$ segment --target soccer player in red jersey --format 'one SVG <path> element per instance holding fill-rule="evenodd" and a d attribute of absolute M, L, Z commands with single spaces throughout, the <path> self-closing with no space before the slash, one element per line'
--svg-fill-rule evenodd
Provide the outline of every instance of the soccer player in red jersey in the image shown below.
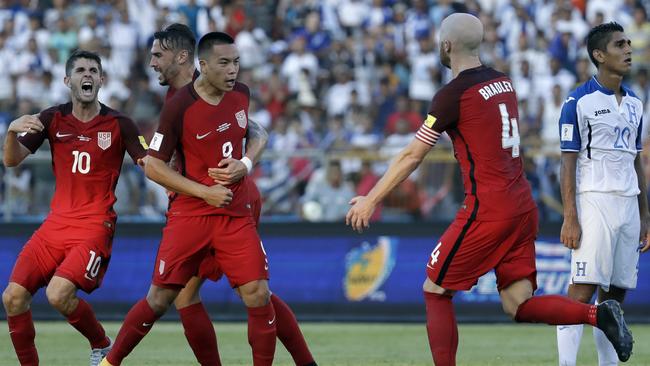
<path fill-rule="evenodd" d="M 122 361 L 148 332 L 155 321 L 164 314 L 188 280 L 197 273 L 205 257 L 211 257 L 227 277 L 231 285 L 237 288 L 248 310 L 248 338 L 252 349 L 254 365 L 271 365 L 274 357 L 277 320 L 268 285 L 268 261 L 257 232 L 251 210 L 251 197 L 246 177 L 226 186 L 214 183 L 213 178 L 208 175 L 208 168 L 217 166 L 225 159 L 244 159 L 243 142 L 248 126 L 249 89 L 243 84 L 236 82 L 239 65 L 239 56 L 232 37 L 224 33 L 214 32 L 206 35 L 200 40 L 198 47 L 201 75 L 193 82 L 179 90 L 163 108 L 160 125 L 150 144 L 148 161 L 145 170 L 148 177 L 178 194 L 171 202 L 156 262 L 152 284 L 146 298 L 141 300 L 129 311 L 112 350 L 101 365 L 119 365 Z M 180 173 L 166 165 L 175 150 L 177 154 Z"/>
<path fill-rule="evenodd" d="M 478 278 L 494 268 L 504 311 L 518 322 L 537 322 L 551 324 L 590 324 L 603 330 L 615 347 L 621 361 L 629 359 L 632 347 L 632 337 L 624 321 L 618 301 L 610 300 L 597 306 L 584 304 L 559 295 L 532 296 L 536 287 L 535 242 L 538 222 L 537 210 L 524 174 L 519 149 L 517 98 L 510 79 L 505 75 L 482 65 L 479 59 L 479 49 L 483 35 L 483 27 L 479 19 L 470 14 L 451 14 L 442 23 L 440 30 L 440 62 L 452 70 L 454 78 L 434 96 L 428 115 L 413 141 L 394 159 L 388 170 L 367 196 L 354 197 L 345 222 L 358 232 L 367 227 L 375 207 L 386 195 L 415 170 L 444 131 L 452 139 L 455 155 L 460 165 L 465 189 L 465 200 L 455 219 L 434 247 L 426 266 L 427 277 L 423 285 L 426 308 L 429 343 L 435 365 L 454 365 L 459 337 L 451 298 L 456 291 L 467 290 L 477 283 Z"/>
<path fill-rule="evenodd" d="M 15 120 L 9 125 L 4 146 L 4 164 L 9 167 L 18 165 L 47 139 L 51 147 L 53 169 L 57 185 L 51 204 L 51 212 L 41 226 L 26 243 L 18 257 L 3 296 L 3 302 L 7 315 L 10 336 L 21 365 L 38 365 L 39 359 L 34 342 L 35 332 L 30 307 L 32 297 L 40 287 L 46 287 L 46 295 L 51 305 L 65 317 L 71 325 L 87 338 L 91 346 L 91 365 L 97 365 L 110 349 L 111 343 L 89 304 L 76 296 L 78 288 L 89 293 L 100 286 L 111 256 L 111 248 L 116 219 L 113 205 L 116 200 L 114 192 L 126 150 L 137 163 L 146 155 L 141 144 L 138 129 L 128 117 L 98 102 L 97 95 L 102 83 L 102 69 L 100 57 L 88 51 L 76 51 L 67 59 L 65 83 L 71 90 L 71 102 L 49 108 L 36 115 L 25 115 Z"/>
<path fill-rule="evenodd" d="M 200 365 L 216 365 L 220 363 L 215 331 L 199 295 L 199 290 L 206 278 L 217 282 L 222 276 L 222 272 L 212 258 L 208 257 L 202 261 L 198 275 L 193 277 L 187 282 L 174 301 L 184 327 L 186 337 Z M 195 80 L 199 74 L 194 65 L 195 38 L 193 33 L 186 25 L 175 23 L 154 34 L 154 40 L 152 45 L 150 66 L 159 74 L 159 84 L 170 86 L 164 100 L 169 101 L 178 90 Z M 297 365 L 316 365 L 301 332 L 293 312 L 277 295 L 271 294 L 271 300 L 276 313 L 276 326 L 278 339 L 283 343 L 292 356 Z M 220 163 L 221 167 L 209 169 L 210 176 L 219 184 L 231 184 L 239 180 L 248 173 L 248 166 L 236 159 L 229 158 Z M 249 120 L 246 141 L 246 153 L 253 164 L 260 157 L 267 140 L 267 135 L 263 128 L 253 121 Z M 257 226 L 261 210 L 261 199 L 259 191 L 252 179 L 246 179 L 251 200 L 253 216 Z"/>

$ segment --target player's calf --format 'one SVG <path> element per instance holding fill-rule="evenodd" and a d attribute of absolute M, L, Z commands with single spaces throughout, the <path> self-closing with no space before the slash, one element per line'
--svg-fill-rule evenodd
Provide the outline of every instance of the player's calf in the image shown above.
<path fill-rule="evenodd" d="M 31 302 L 31 294 L 24 288 L 16 283 L 10 282 L 6 288 L 3 292 L 2 297 L 3 304 L 5 309 L 8 316 L 12 316 L 17 315 L 23 313 L 28 310 Z"/>

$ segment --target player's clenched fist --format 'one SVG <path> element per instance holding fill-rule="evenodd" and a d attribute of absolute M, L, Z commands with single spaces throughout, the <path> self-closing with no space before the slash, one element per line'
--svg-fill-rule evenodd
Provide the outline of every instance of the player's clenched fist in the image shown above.
<path fill-rule="evenodd" d="M 207 203 L 215 207 L 222 207 L 226 206 L 232 202 L 233 194 L 231 190 L 221 185 L 216 185 L 210 186 L 205 188 L 202 197 Z"/>
<path fill-rule="evenodd" d="M 578 249 L 580 245 L 581 232 L 581 228 L 579 223 L 577 217 L 570 216 L 572 217 L 565 217 L 561 230 L 560 239 L 564 246 L 570 249 Z"/>
<path fill-rule="evenodd" d="M 352 205 L 346 216 L 346 225 L 350 225 L 353 229 L 361 233 L 364 229 L 369 227 L 369 222 L 375 208 L 375 204 L 373 204 L 371 200 L 364 196 L 358 196 L 351 199 L 349 203 Z"/>
<path fill-rule="evenodd" d="M 42 123 L 39 119 L 37 114 L 33 115 L 24 115 L 13 121 L 11 123 L 8 128 L 8 132 L 13 132 L 17 134 L 24 133 L 36 133 L 41 131 L 44 129 L 44 125 Z"/>

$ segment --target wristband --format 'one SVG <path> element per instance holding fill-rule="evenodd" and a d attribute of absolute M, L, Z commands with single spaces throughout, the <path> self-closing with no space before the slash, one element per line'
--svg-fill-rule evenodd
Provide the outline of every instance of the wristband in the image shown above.
<path fill-rule="evenodd" d="M 250 173 L 253 168 L 253 164 L 250 158 L 249 158 L 245 156 L 239 160 L 246 166 L 247 170 L 247 174 Z"/>

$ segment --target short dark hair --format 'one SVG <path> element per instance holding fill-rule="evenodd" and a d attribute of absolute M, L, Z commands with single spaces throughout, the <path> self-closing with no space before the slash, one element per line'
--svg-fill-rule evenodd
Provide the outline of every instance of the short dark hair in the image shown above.
<path fill-rule="evenodd" d="M 194 57 L 196 42 L 195 36 L 191 29 L 186 25 L 179 23 L 173 23 L 162 30 L 154 33 L 154 40 L 159 40 L 162 49 L 176 51 L 183 50 L 187 50 L 191 57 Z"/>
<path fill-rule="evenodd" d="M 594 65 L 597 67 L 599 66 L 597 61 L 593 55 L 593 51 L 597 49 L 599 50 L 606 51 L 607 45 L 611 39 L 612 34 L 616 32 L 624 32 L 624 28 L 619 24 L 615 22 L 611 22 L 598 25 L 591 29 L 588 34 L 586 39 L 588 55 Z"/>
<path fill-rule="evenodd" d="M 99 55 L 93 52 L 85 50 L 78 49 L 74 51 L 69 57 L 66 62 L 65 67 L 66 76 L 68 77 L 71 75 L 74 64 L 78 59 L 89 59 L 97 62 L 99 67 L 100 75 L 103 74 L 102 68 L 101 59 Z"/>
<path fill-rule="evenodd" d="M 204 35 L 200 40 L 198 44 L 198 50 L 199 58 L 207 52 L 211 50 L 214 45 L 229 44 L 234 44 L 234 40 L 229 34 L 222 32 L 211 32 Z"/>

